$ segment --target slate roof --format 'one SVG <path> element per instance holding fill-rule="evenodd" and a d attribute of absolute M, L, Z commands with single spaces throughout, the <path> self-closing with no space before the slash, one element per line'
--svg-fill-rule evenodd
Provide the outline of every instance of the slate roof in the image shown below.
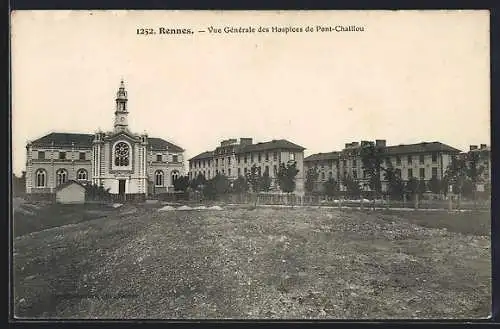
<path fill-rule="evenodd" d="M 289 141 L 284 139 L 274 140 L 268 142 L 264 142 L 253 144 L 248 145 L 238 146 L 235 153 L 242 153 L 255 152 L 269 150 L 277 149 L 296 150 L 301 151 L 305 150 L 305 148 Z"/>
<path fill-rule="evenodd" d="M 460 153 L 461 151 L 448 145 L 438 142 L 420 142 L 422 143 L 410 144 L 403 144 L 385 147 L 385 154 L 392 155 L 408 154 L 423 153 L 440 152 L 455 153 Z M 305 158 L 304 162 L 310 161 L 314 161 L 329 160 L 336 159 L 340 157 L 341 152 L 329 152 L 330 153 L 319 153 L 313 154 Z M 358 150 L 362 147 L 360 145 L 353 149 L 345 149 L 342 152 L 351 152 L 354 150 Z"/>
<path fill-rule="evenodd" d="M 148 137 L 148 142 L 151 146 L 153 150 L 161 150 L 168 149 L 169 151 L 176 152 L 182 152 L 185 150 L 180 147 L 169 142 L 163 139 L 159 138 Z"/>
<path fill-rule="evenodd" d="M 439 152 L 456 153 L 460 153 L 461 151 L 448 145 L 438 142 L 421 142 L 423 143 L 411 144 L 404 144 L 392 146 L 388 146 L 385 148 L 387 154 L 395 155 L 398 154 L 405 154 L 422 153 Z"/>
<path fill-rule="evenodd" d="M 195 156 L 190 159 L 189 160 L 189 161 L 194 160 L 204 159 L 208 159 L 213 157 L 213 151 L 206 151 L 204 152 L 199 154 Z"/>
<path fill-rule="evenodd" d="M 319 161 L 330 160 L 339 159 L 340 155 L 340 153 L 338 152 L 329 152 L 327 153 L 319 153 L 313 154 L 309 156 L 304 159 L 304 162 L 311 161 Z"/>
<path fill-rule="evenodd" d="M 73 142 L 75 146 L 91 147 L 94 139 L 94 134 L 66 133 L 60 133 L 54 132 L 33 141 L 32 144 L 35 146 L 52 146 L 52 142 L 56 147 L 71 146 Z M 169 151 L 176 152 L 183 152 L 184 150 L 180 147 L 160 138 L 148 137 L 148 141 L 151 146 L 153 150 L 165 150 L 167 147 Z"/>
<path fill-rule="evenodd" d="M 94 136 L 93 134 L 68 133 L 57 133 L 53 132 L 38 139 L 32 142 L 33 145 L 38 146 L 51 146 L 53 142 L 54 146 L 71 146 L 73 142 L 76 145 L 83 146 L 87 146 L 91 147 Z"/>
<path fill-rule="evenodd" d="M 267 142 L 262 142 L 254 144 L 244 145 L 234 145 L 235 153 L 238 154 L 253 152 L 257 152 L 269 150 L 283 149 L 288 150 L 294 150 L 301 151 L 305 150 L 305 148 L 289 141 L 284 139 L 274 140 Z M 214 151 L 206 151 L 199 154 L 188 160 L 194 160 L 211 158 L 216 155 Z M 226 148 L 224 147 L 218 147 L 216 150 L 220 148 Z M 232 147 L 231 145 L 227 147 Z"/>

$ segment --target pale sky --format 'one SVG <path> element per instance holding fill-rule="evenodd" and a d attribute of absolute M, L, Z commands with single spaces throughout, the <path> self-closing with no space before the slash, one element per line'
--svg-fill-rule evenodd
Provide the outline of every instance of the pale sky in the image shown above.
<path fill-rule="evenodd" d="M 305 155 L 342 149 L 345 143 L 363 140 L 386 139 L 389 145 L 427 141 L 438 141 L 465 150 L 472 144 L 490 143 L 489 16 L 487 11 L 417 11 L 243 12 L 91 11 L 17 11 L 12 16 L 12 86 L 13 170 L 17 175 L 25 168 L 26 142 L 52 132 L 94 133 L 98 128 L 111 131 L 113 123 L 114 99 L 121 77 L 125 80 L 129 98 L 129 123 L 131 131 L 165 139 L 184 148 L 187 159 L 201 152 L 214 149 L 225 138 L 253 137 L 256 142 L 283 138 L 306 147 Z M 285 26 L 306 27 L 349 25 L 364 26 L 364 32 L 214 34 L 197 32 L 209 27 Z M 136 35 L 136 28 L 191 28 L 195 33 L 191 35 Z"/>

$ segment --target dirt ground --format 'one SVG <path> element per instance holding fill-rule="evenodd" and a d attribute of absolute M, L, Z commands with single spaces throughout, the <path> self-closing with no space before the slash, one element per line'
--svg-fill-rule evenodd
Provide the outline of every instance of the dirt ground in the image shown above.
<path fill-rule="evenodd" d="M 106 212 L 105 216 L 17 236 L 14 240 L 14 295 L 16 316 L 26 318 L 136 318 L 159 319 L 209 318 L 216 319 L 304 319 L 308 318 L 335 319 L 484 318 L 490 314 L 491 278 L 489 213 L 466 213 L 460 214 L 413 212 L 340 211 L 336 209 L 278 209 L 262 208 L 160 212 L 155 208 L 125 206 Z"/>

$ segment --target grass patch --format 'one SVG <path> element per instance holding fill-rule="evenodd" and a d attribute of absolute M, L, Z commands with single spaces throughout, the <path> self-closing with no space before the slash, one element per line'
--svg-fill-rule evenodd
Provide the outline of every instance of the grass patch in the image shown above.
<path fill-rule="evenodd" d="M 405 212 L 399 211 L 384 211 L 380 217 L 388 218 L 389 220 L 401 218 L 410 223 L 429 228 L 445 228 L 451 232 L 476 235 L 483 235 L 487 236 L 491 235 L 491 212 L 489 211 L 452 212 L 429 212 L 411 211 Z"/>
<path fill-rule="evenodd" d="M 107 216 L 114 209 L 107 205 L 97 204 L 78 204 L 74 205 L 58 204 L 28 204 L 21 205 L 18 209 L 14 211 L 13 220 L 13 235 L 16 237 L 50 228 L 71 224 L 74 224 Z"/>

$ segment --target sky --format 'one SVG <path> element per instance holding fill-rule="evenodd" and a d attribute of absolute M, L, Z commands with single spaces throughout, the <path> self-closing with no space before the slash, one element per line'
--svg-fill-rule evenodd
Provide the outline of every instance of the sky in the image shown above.
<path fill-rule="evenodd" d="M 131 131 L 165 139 L 185 149 L 186 159 L 219 146 L 221 139 L 251 137 L 257 142 L 283 138 L 305 147 L 305 155 L 342 149 L 345 143 L 363 140 L 386 139 L 388 145 L 436 141 L 464 150 L 472 144 L 490 144 L 489 15 L 488 11 L 404 11 L 254 12 L 82 11 L 16 11 L 11 16 L 12 71 L 12 163 L 14 173 L 19 174 L 25 167 L 27 142 L 53 132 L 93 133 L 99 129 L 112 130 L 116 92 L 123 77 L 129 96 L 129 124 Z M 208 33 L 208 27 L 303 27 L 353 26 L 364 27 L 360 32 Z M 151 28 L 157 32 L 161 28 L 191 28 L 195 33 L 187 35 L 170 34 L 138 35 L 137 28 Z"/>

